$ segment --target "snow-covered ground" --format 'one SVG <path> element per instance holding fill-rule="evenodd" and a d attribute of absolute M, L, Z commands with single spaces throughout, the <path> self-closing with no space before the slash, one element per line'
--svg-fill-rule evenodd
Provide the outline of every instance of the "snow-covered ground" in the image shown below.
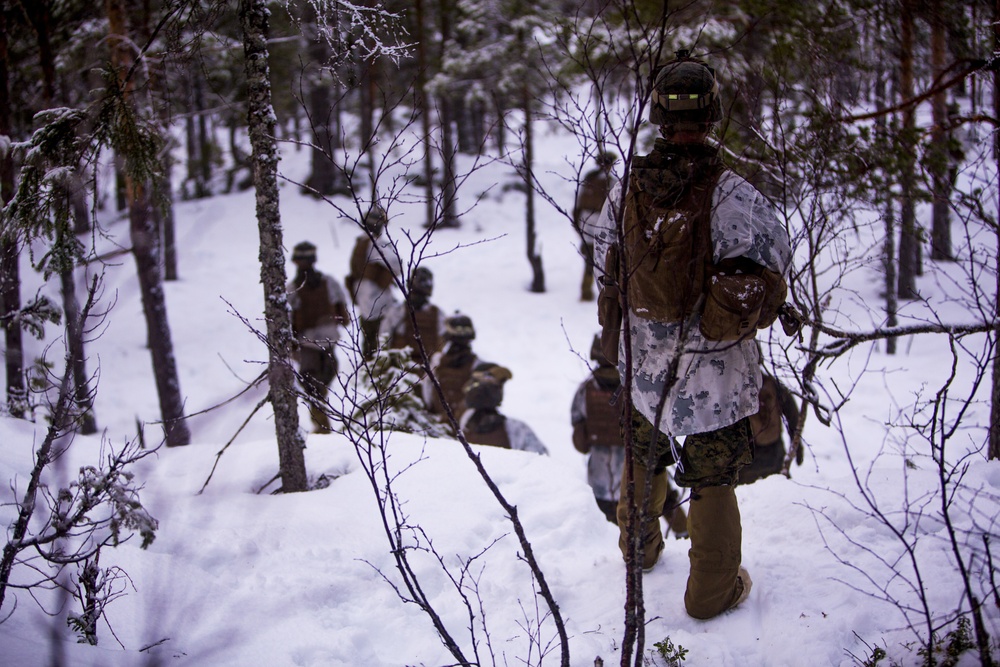
<path fill-rule="evenodd" d="M 253 665 L 318 667 L 453 664 L 426 614 L 396 596 L 400 584 L 370 483 L 349 441 L 341 435 L 309 435 L 305 455 L 310 479 L 335 478 L 326 489 L 286 496 L 254 493 L 276 474 L 277 452 L 269 411 L 259 412 L 226 451 L 204 493 L 198 494 L 219 453 L 264 395 L 258 389 L 190 421 L 194 441 L 189 447 L 159 451 L 140 465 L 144 504 L 161 523 L 155 542 L 144 552 L 134 541 L 104 552 L 102 566 L 119 565 L 129 574 L 128 594 L 109 605 L 97 647 L 76 644 L 54 596 L 40 596 L 47 616 L 27 593 L 17 592 L 14 613 L 0 625 L 0 666 Z M 903 578 L 893 576 L 886 563 L 913 578 L 899 539 L 861 507 L 845 441 L 863 480 L 891 516 L 937 483 L 930 461 L 887 437 L 884 425 L 922 389 L 933 392 L 951 360 L 944 342 L 928 337 L 903 341 L 895 358 L 867 346 L 821 370 L 825 387 L 854 388 L 840 415 L 844 436 L 809 419 L 805 465 L 794 467 L 792 480 L 774 476 L 738 490 L 744 529 L 744 562 L 754 578 L 753 593 L 744 605 L 709 622 L 686 616 L 682 601 L 687 573 L 687 542 L 670 538 L 660 564 L 644 577 L 647 649 L 665 638 L 687 649 L 686 665 L 851 665 L 880 645 L 900 664 L 918 664 L 916 637 L 897 607 L 870 595 L 881 586 L 907 606 L 919 604 Z M 477 354 L 512 369 L 502 410 L 530 424 L 551 452 L 549 457 L 479 447 L 483 463 L 518 512 L 568 628 L 572 665 L 618 664 L 622 639 L 625 571 L 617 546 L 617 531 L 598 510 L 585 479 L 585 459 L 570 444 L 569 406 L 575 387 L 587 377 L 590 341 L 597 329 L 595 305 L 578 301 L 582 264 L 570 224 L 539 200 L 539 241 L 548 291 L 533 295 L 525 248 L 524 193 L 492 186 L 515 179 L 499 162 L 477 172 L 462 186 L 462 210 L 483 199 L 463 215 L 461 229 L 436 232 L 425 263 L 435 274 L 434 302 L 447 311 L 461 310 L 475 321 Z M 422 588 L 465 653 L 482 664 L 519 665 L 559 662 L 555 627 L 538 598 L 511 525 L 457 442 L 394 433 L 387 446 L 390 467 L 400 472 L 394 486 L 411 526 L 420 526 L 451 575 L 426 551 L 411 554 Z M 181 279 L 165 287 L 186 412 L 198 413 L 236 395 L 261 372 L 266 349 L 235 313 L 263 329 L 253 192 L 176 204 Z M 99 374 L 96 416 L 104 437 L 78 437 L 50 479 L 64 477 L 133 437 L 137 419 L 152 423 L 159 416 L 133 262 L 127 254 L 106 268 L 104 301 L 116 303 L 99 337 L 88 346 L 88 369 Z M 281 202 L 287 249 L 305 238 L 318 245 L 319 268 L 343 280 L 357 229 L 286 181 Z M 920 568 L 932 610 L 945 615 L 959 606 L 961 586 L 934 507 L 920 521 Z M 9 524 L 45 426 L 3 417 L 0 422 L 1 521 Z M 566 207 L 573 197 L 564 157 L 580 152 L 571 138 L 539 132 L 540 178 Z M 863 269 L 849 277 L 833 308 L 862 329 L 870 326 L 881 283 L 874 271 Z M 1000 464 L 974 455 L 964 483 L 982 491 L 981 511 L 992 517 L 1000 480 Z M 420 233 L 421 205 L 390 207 L 390 234 Z M 977 404 L 963 419 L 963 447 L 983 443 L 989 405 Z M 305 152 L 287 151 L 281 169 L 293 180 L 302 180 L 308 163 Z M 127 222 L 107 220 L 112 238 L 127 246 Z M 990 634 L 1000 634 L 1000 612 L 990 603 L 985 610 Z M 942 282 L 925 278 L 921 288 L 941 297 Z M 45 344 L 28 341 L 32 359 Z M 58 344 L 48 352 L 57 364 L 62 355 Z M 774 344 L 789 344 L 776 327 Z M 472 600 L 473 620 L 461 601 Z M 24 263 L 26 281 L 38 280 Z"/>

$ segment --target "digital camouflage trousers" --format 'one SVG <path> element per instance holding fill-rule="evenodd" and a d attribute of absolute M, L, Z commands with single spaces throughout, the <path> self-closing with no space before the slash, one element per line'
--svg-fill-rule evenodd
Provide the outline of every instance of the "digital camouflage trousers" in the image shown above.
<path fill-rule="evenodd" d="M 674 477 L 680 487 L 697 488 L 712 486 L 736 486 L 740 469 L 753 462 L 754 455 L 751 429 L 747 417 L 733 424 L 709 432 L 687 435 L 682 446 L 677 442 L 671 450 L 671 438 L 658 430 L 637 410 L 633 408 L 631 419 L 633 431 L 634 460 L 645 467 L 649 459 L 650 446 L 654 448 L 653 469 L 655 475 L 673 463 L 678 463 Z M 675 461 L 674 449 L 680 453 L 680 461 Z"/>

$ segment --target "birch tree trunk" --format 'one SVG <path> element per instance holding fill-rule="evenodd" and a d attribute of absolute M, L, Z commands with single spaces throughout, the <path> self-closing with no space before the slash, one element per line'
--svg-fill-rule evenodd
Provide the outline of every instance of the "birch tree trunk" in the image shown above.
<path fill-rule="evenodd" d="M 305 491 L 308 486 L 303 452 L 304 444 L 299 428 L 295 376 L 288 357 L 292 341 L 291 325 L 285 288 L 286 280 L 277 179 L 278 156 L 274 134 L 276 119 L 272 108 L 267 49 L 268 13 L 264 0 L 241 0 L 239 10 L 243 39 L 248 100 L 248 127 L 252 150 L 251 160 L 256 194 L 256 211 L 260 242 L 261 280 L 264 286 L 265 317 L 268 343 L 270 400 L 273 406 L 283 492 Z"/>
<path fill-rule="evenodd" d="M 120 155 L 125 163 L 122 176 L 128 209 L 133 254 L 136 262 L 154 374 L 166 443 L 168 447 L 188 445 L 190 441 L 190 431 L 184 418 L 182 398 L 170 332 L 163 281 L 160 269 L 158 235 L 151 207 L 150 186 L 133 175 L 128 167 L 129 155 Z M 124 103 L 137 108 L 134 93 L 134 80 L 127 77 L 134 60 L 127 31 L 125 0 L 105 0 L 109 24 L 109 42 L 112 64 L 117 70 Z"/>

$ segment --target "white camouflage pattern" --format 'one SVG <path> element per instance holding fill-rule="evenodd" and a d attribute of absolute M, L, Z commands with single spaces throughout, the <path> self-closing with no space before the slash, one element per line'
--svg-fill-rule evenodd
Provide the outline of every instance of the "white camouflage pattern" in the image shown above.
<path fill-rule="evenodd" d="M 676 436 L 707 432 L 730 425 L 756 412 L 761 379 L 757 347 L 753 339 L 735 343 L 706 341 L 700 332 L 696 315 L 689 331 L 683 332 L 680 323 L 665 324 L 644 319 L 631 312 L 626 316 L 631 330 L 633 375 L 632 399 L 637 409 L 653 423 L 664 386 L 668 364 L 682 344 L 678 382 L 665 402 L 659 429 L 666 434 Z M 714 192 L 711 220 L 714 261 L 738 257 L 745 257 L 783 275 L 787 272 L 791 255 L 788 235 L 769 203 L 751 184 L 727 169 L 721 176 Z M 615 216 L 621 197 L 621 182 L 613 190 L 592 230 L 598 275 L 602 275 L 607 248 L 616 241 Z M 620 345 L 620 364 L 625 363 L 624 335 Z"/>

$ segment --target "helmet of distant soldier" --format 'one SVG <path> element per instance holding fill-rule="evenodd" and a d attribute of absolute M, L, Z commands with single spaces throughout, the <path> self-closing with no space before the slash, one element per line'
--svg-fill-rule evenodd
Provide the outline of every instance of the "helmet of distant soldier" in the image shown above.
<path fill-rule="evenodd" d="M 418 266 L 413 270 L 410 281 L 410 291 L 427 296 L 431 296 L 433 292 L 433 286 L 434 282 L 432 272 L 428 269 L 422 266 Z"/>
<path fill-rule="evenodd" d="M 386 211 L 378 204 L 374 204 L 365 214 L 363 220 L 364 227 L 372 234 L 377 235 L 381 233 L 387 223 L 388 220 Z"/>
<path fill-rule="evenodd" d="M 316 246 L 308 241 L 303 241 L 294 246 L 292 256 L 292 261 L 296 263 L 309 263 L 311 264 L 316 262 Z"/>
<path fill-rule="evenodd" d="M 612 151 L 602 150 L 598 154 L 594 160 L 599 167 L 607 169 L 614 165 L 614 164 L 618 159 L 618 155 Z"/>
<path fill-rule="evenodd" d="M 649 120 L 656 125 L 688 125 L 701 129 L 722 120 L 722 110 L 718 84 L 714 69 L 704 62 L 690 57 L 686 50 L 676 52 L 677 58 L 667 63 L 656 72 L 651 94 Z"/>
<path fill-rule="evenodd" d="M 512 377 L 511 370 L 493 363 L 485 362 L 476 366 L 470 378 L 463 387 L 466 406 L 475 410 L 486 409 L 496 409 L 503 402 L 503 384 Z"/>
<path fill-rule="evenodd" d="M 455 314 L 446 318 L 444 334 L 445 338 L 449 340 L 470 341 L 474 339 L 476 334 L 471 319 L 466 315 L 456 312 Z"/>

